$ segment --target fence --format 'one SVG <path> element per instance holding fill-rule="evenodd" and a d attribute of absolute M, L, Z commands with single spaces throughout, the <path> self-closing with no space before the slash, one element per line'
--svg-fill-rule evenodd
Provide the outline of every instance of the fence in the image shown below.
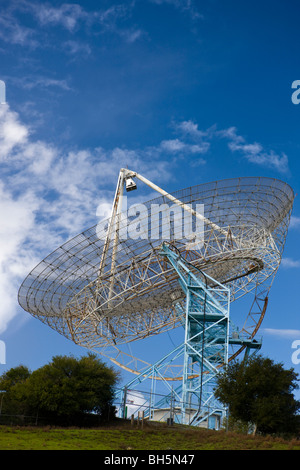
<path fill-rule="evenodd" d="M 0 425 L 33 425 L 37 426 L 38 424 L 42 425 L 46 424 L 43 420 L 43 418 L 39 418 L 38 415 L 34 416 L 21 415 L 5 414 L 0 414 Z"/>

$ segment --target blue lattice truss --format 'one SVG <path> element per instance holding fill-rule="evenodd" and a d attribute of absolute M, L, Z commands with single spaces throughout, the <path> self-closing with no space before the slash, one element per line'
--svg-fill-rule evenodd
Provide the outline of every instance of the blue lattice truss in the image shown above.
<path fill-rule="evenodd" d="M 196 269 L 182 257 L 175 247 L 167 243 L 163 243 L 161 250 L 161 256 L 165 257 L 177 273 L 180 285 L 185 294 L 185 307 L 180 303 L 175 304 L 176 313 L 184 328 L 185 334 L 184 342 L 132 380 L 124 388 L 119 399 L 124 405 L 121 409 L 121 413 L 125 417 L 126 394 L 142 382 L 146 380 L 151 380 L 151 394 L 146 404 L 142 405 L 145 416 L 151 419 L 156 419 L 158 410 L 161 410 L 160 419 L 170 417 L 176 422 L 184 424 L 199 425 L 203 420 L 207 422 L 208 427 L 215 427 L 215 418 L 219 416 L 219 423 L 226 417 L 227 411 L 215 398 L 214 393 L 217 375 L 224 366 L 228 365 L 229 345 L 245 346 L 246 356 L 253 350 L 261 348 L 261 343 L 251 339 L 241 338 L 236 329 L 230 322 L 229 316 L 230 306 L 230 290 L 203 272 Z M 167 373 L 180 360 L 182 365 L 182 374 L 178 384 L 178 378 L 172 383 Z M 166 385 L 168 392 L 161 400 L 155 400 L 155 391 L 157 380 Z"/>

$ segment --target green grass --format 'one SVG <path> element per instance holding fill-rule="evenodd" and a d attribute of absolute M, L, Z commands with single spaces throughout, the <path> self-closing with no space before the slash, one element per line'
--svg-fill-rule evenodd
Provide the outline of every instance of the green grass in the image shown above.
<path fill-rule="evenodd" d="M 184 427 L 169 427 L 152 423 L 146 424 L 143 429 L 132 427 L 127 423 L 94 429 L 35 427 L 24 427 L 0 426 L 0 450 L 129 450 L 221 450 L 300 450 L 300 441 L 295 439 L 288 441 L 278 438 L 245 435 L 221 431 L 212 431 L 204 429 L 188 429 Z"/>

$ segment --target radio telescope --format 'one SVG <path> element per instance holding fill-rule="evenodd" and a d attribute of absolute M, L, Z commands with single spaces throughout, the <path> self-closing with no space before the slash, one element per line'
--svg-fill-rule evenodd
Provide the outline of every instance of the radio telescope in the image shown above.
<path fill-rule="evenodd" d="M 294 193 L 290 186 L 280 180 L 262 177 L 247 177 L 224 180 L 198 185 L 169 194 L 135 171 L 121 168 L 110 218 L 76 236 L 52 252 L 32 270 L 21 285 L 18 298 L 23 309 L 75 343 L 101 354 L 122 368 L 134 374 L 133 379 L 125 388 L 125 404 L 126 391 L 147 378 L 156 383 L 176 384 L 175 394 L 180 402 L 180 422 L 195 423 L 205 419 L 213 412 L 224 411 L 214 402 L 212 388 L 216 375 L 221 368 L 244 351 L 247 355 L 262 345 L 255 337 L 266 312 L 269 290 L 280 264 L 294 199 Z M 143 351 L 144 342 L 183 327 L 182 341 L 161 357 L 155 357 L 155 350 L 148 346 L 146 358 L 133 353 L 133 346 L 138 344 L 137 351 Z M 124 187 L 128 193 L 136 189 L 138 179 L 160 195 L 147 202 L 124 208 Z M 229 317 L 230 304 L 246 295 L 251 299 L 250 306 L 244 315 L 242 307 L 237 319 L 239 327 Z"/>

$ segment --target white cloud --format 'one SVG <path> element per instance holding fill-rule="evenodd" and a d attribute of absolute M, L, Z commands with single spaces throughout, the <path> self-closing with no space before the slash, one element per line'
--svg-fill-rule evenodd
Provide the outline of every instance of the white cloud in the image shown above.
<path fill-rule="evenodd" d="M 91 10 L 85 8 L 77 3 L 63 3 L 57 6 L 54 5 L 50 2 L 40 2 L 29 0 L 13 0 L 1 9 L 0 26 L 0 40 L 13 44 L 25 47 L 36 48 L 42 47 L 55 48 L 57 47 L 51 39 L 51 31 L 55 28 L 63 28 L 68 34 L 72 35 L 72 39 L 64 41 L 62 49 L 74 58 L 79 54 L 82 56 L 91 54 L 91 48 L 90 44 L 81 42 L 73 39 L 78 31 L 88 32 L 88 39 L 94 34 L 98 35 L 105 33 L 116 35 L 129 44 L 135 42 L 145 34 L 139 27 L 127 27 L 126 22 L 136 2 L 123 3 L 112 5 L 107 8 Z M 25 23 L 24 18 L 29 19 L 28 25 L 32 23 L 32 19 L 35 20 L 35 25 L 31 27 L 24 26 Z"/>
<path fill-rule="evenodd" d="M 0 160 L 5 160 L 12 151 L 18 146 L 25 142 L 27 137 L 29 133 L 28 129 L 24 125 L 20 123 L 18 117 L 16 113 L 11 111 L 7 105 L 1 105 L 0 108 Z"/>
<path fill-rule="evenodd" d="M 300 338 L 300 330 L 294 329 L 277 329 L 267 328 L 263 328 L 262 331 L 267 334 L 270 335 L 282 338 L 291 339 L 296 338 Z"/>
<path fill-rule="evenodd" d="M 206 160 L 198 155 L 204 155 L 209 152 L 213 135 L 210 129 L 204 131 L 199 129 L 198 124 L 190 120 L 186 120 L 181 122 L 173 123 L 174 130 L 181 135 L 181 139 L 178 138 L 161 141 L 160 147 L 162 151 L 172 154 L 182 155 L 186 157 L 191 156 L 192 158 L 189 163 L 191 167 L 194 167 L 206 164 Z"/>
<path fill-rule="evenodd" d="M 91 49 L 89 45 L 81 42 L 72 40 L 69 40 L 64 42 L 63 47 L 64 45 L 64 50 L 72 55 L 81 56 L 89 56 L 91 53 Z"/>
<path fill-rule="evenodd" d="M 0 212 L 1 216 L 0 235 L 0 293 L 1 297 L 0 314 L 0 332 L 5 330 L 9 321 L 13 318 L 16 312 L 16 302 L 19 283 L 27 270 L 33 267 L 33 263 L 37 261 L 33 249 L 25 243 L 31 234 L 32 230 L 35 230 L 34 213 L 39 208 L 39 202 L 33 193 L 29 189 L 16 199 L 1 181 L 0 188 Z"/>
<path fill-rule="evenodd" d="M 259 165 L 268 167 L 273 168 L 278 171 L 285 174 L 288 170 L 288 159 L 287 155 L 283 153 L 279 155 L 272 151 L 268 153 L 264 152 L 258 153 L 249 153 L 244 147 L 243 151 L 246 157 L 250 162 L 255 163 Z"/>
<path fill-rule="evenodd" d="M 31 7 L 39 21 L 43 25 L 59 25 L 67 29 L 68 31 L 73 32 L 78 24 L 79 21 L 83 19 L 85 20 L 88 15 L 79 4 L 70 4 L 64 3 L 58 7 L 54 7 L 49 4 L 31 3 Z"/>
<path fill-rule="evenodd" d="M 34 212 L 38 207 L 38 203 L 33 193 L 29 190 L 23 193 L 18 198 L 14 198 L 12 194 L 6 189 L 4 184 L 1 181 L 0 194 L 0 211 L 1 215 L 0 238 L 0 245 L 2 248 L 0 255 L 0 262 L 3 262 L 8 255 L 10 257 L 15 254 L 15 248 L 23 241 L 24 237 L 28 235 L 29 231 L 33 226 L 34 220 Z"/>
<path fill-rule="evenodd" d="M 281 263 L 281 265 L 285 268 L 299 268 L 300 266 L 300 260 L 295 260 L 291 258 L 282 258 Z"/>
<path fill-rule="evenodd" d="M 161 142 L 160 146 L 162 150 L 168 152 L 172 153 L 183 152 L 187 154 L 189 153 L 192 154 L 196 154 L 198 153 L 203 154 L 207 152 L 210 146 L 209 142 L 204 142 L 200 144 L 190 144 L 182 141 L 178 139 L 171 139 L 169 140 L 165 140 Z"/>
<path fill-rule="evenodd" d="M 48 4 L 32 3 L 28 2 L 28 6 L 42 26 L 61 26 L 71 33 L 73 33 L 82 25 L 88 26 L 90 32 L 93 25 L 98 33 L 101 31 L 116 34 L 125 39 L 126 42 L 133 43 L 143 35 L 143 31 L 139 28 L 129 28 L 123 27 L 117 24 L 118 21 L 126 19 L 130 11 L 134 5 L 134 3 L 115 4 L 105 9 L 94 10 L 90 11 L 86 10 L 80 5 L 73 3 L 64 3 L 58 7 Z M 66 41 L 67 49 L 73 54 L 79 51 L 89 53 L 91 52 L 89 45 L 81 45 L 75 41 Z"/>
<path fill-rule="evenodd" d="M 193 138 L 198 140 L 208 136 L 206 131 L 199 130 L 198 126 L 199 125 L 190 120 L 187 121 L 183 121 L 174 125 L 174 127 L 184 135 L 187 136 L 187 135 L 193 137 Z"/>
<path fill-rule="evenodd" d="M 65 151 L 42 140 L 35 140 L 28 127 L 21 123 L 18 114 L 5 105 L 0 108 L 0 212 L 1 216 L 0 237 L 0 332 L 4 331 L 11 320 L 17 313 L 17 292 L 22 280 L 41 259 L 68 239 L 99 221 L 100 211 L 107 210 L 112 202 L 118 174 L 121 167 L 138 168 L 140 172 L 150 179 L 163 182 L 170 177 L 168 162 L 161 157 L 160 146 L 138 150 L 116 148 L 109 150 L 98 148 L 90 150 L 75 150 Z M 102 195 L 105 188 L 105 197 Z"/>
<path fill-rule="evenodd" d="M 129 30 L 125 30 L 123 35 L 128 43 L 133 43 L 142 37 L 144 33 L 143 32 L 141 29 L 131 29 Z"/>
<path fill-rule="evenodd" d="M 66 91 L 70 91 L 71 89 L 66 79 L 55 79 L 47 77 L 37 76 L 32 77 L 30 76 L 26 76 L 21 79 L 13 79 L 13 81 L 23 88 L 26 89 L 30 90 L 36 87 L 47 88 L 52 87 L 59 88 Z"/>
<path fill-rule="evenodd" d="M 173 125 L 176 131 L 181 133 L 185 139 L 190 139 L 197 144 L 194 147 L 190 144 L 178 140 L 178 139 L 167 141 L 164 144 L 166 149 L 171 150 L 181 146 L 181 151 L 184 148 L 191 153 L 197 152 L 207 153 L 214 139 L 219 138 L 227 140 L 229 149 L 233 152 L 238 152 L 249 162 L 261 166 L 273 169 L 281 173 L 288 173 L 288 156 L 284 153 L 279 154 L 272 150 L 267 150 L 258 142 L 248 143 L 244 137 L 238 134 L 237 128 L 233 126 L 226 129 L 217 130 L 216 125 L 204 130 L 199 129 L 198 124 L 190 120 L 186 120 Z"/>
<path fill-rule="evenodd" d="M 127 5 L 123 4 L 116 4 L 111 6 L 104 10 L 98 11 L 95 14 L 95 16 L 100 23 L 104 26 L 104 25 L 110 28 L 114 25 L 115 25 L 116 21 L 127 16 L 128 12 L 130 8 L 130 4 Z"/>
<path fill-rule="evenodd" d="M 289 228 L 300 228 L 300 217 L 296 216 L 291 216 Z"/>
<path fill-rule="evenodd" d="M 3 7 L 1 5 L 0 28 L 0 39 L 8 43 L 26 47 L 30 47 L 34 48 L 38 46 L 38 42 L 34 38 L 35 33 L 34 30 L 25 26 L 20 24 L 16 19 L 11 12 L 7 12 L 3 11 Z"/>
<path fill-rule="evenodd" d="M 239 152 L 250 162 L 258 165 L 267 167 L 272 168 L 282 173 L 286 173 L 288 170 L 288 157 L 284 152 L 280 155 L 272 150 L 270 151 L 266 151 L 261 144 L 256 142 L 252 143 L 247 143 L 244 137 L 237 134 L 237 129 L 234 127 L 230 127 L 230 128 L 222 130 L 216 132 L 216 135 L 229 140 L 228 146 L 232 152 Z"/>
<path fill-rule="evenodd" d="M 39 141 L 32 143 L 28 143 L 25 148 L 22 149 L 22 156 L 30 162 L 27 170 L 35 175 L 45 175 L 50 169 L 51 164 L 56 156 L 57 152 L 55 148 L 54 148 L 49 145 L 44 145 L 46 143 Z"/>
<path fill-rule="evenodd" d="M 232 143 L 235 142 L 236 144 L 245 142 L 245 139 L 241 136 L 237 134 L 237 130 L 236 127 L 232 126 L 232 127 L 218 131 L 216 131 L 217 135 L 228 139 L 232 141 Z"/>

